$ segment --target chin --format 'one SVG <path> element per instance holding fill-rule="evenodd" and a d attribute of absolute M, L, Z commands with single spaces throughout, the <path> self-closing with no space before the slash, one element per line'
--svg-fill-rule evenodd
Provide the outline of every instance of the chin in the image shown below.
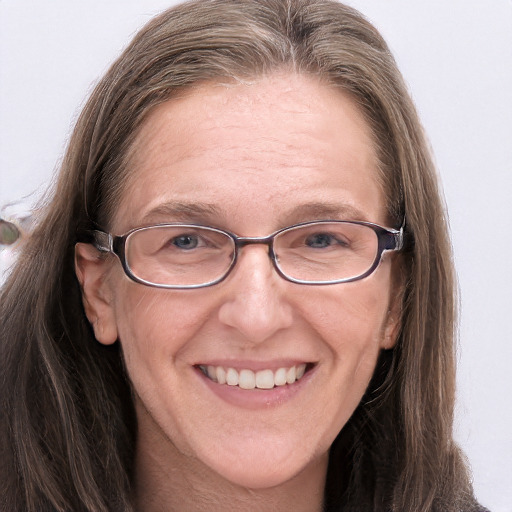
<path fill-rule="evenodd" d="M 276 487 L 285 484 L 304 472 L 317 471 L 322 462 L 327 462 L 328 452 L 318 458 L 307 460 L 297 444 L 290 450 L 284 450 L 285 453 L 279 453 L 279 449 L 265 447 L 263 443 L 256 441 L 255 450 L 246 449 L 243 457 L 238 457 L 231 452 L 231 456 L 221 456 L 209 461 L 205 461 L 212 470 L 226 480 L 235 485 L 254 490 Z"/>
<path fill-rule="evenodd" d="M 276 487 L 280 486 L 293 479 L 297 474 L 301 473 L 302 469 L 297 469 L 278 467 L 274 465 L 261 465 L 255 463 L 243 468 L 214 468 L 215 471 L 234 485 L 250 489 L 258 490 Z"/>

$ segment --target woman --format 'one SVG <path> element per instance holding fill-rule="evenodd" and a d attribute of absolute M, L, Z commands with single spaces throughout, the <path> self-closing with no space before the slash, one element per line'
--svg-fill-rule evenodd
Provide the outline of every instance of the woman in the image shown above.
<path fill-rule="evenodd" d="M 142 30 L 97 86 L 78 121 L 65 158 L 55 194 L 4 289 L 2 300 L 2 375 L 3 445 L 2 504 L 4 510 L 248 510 L 477 511 L 463 457 L 452 440 L 454 385 L 454 289 L 449 242 L 434 170 L 418 119 L 388 48 L 374 28 L 355 11 L 333 1 L 215 1 L 186 3 L 161 15 Z"/>

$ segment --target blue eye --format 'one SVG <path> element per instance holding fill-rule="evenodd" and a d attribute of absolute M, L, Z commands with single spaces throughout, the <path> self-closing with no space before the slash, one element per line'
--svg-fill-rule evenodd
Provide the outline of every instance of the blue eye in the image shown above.
<path fill-rule="evenodd" d="M 314 248 L 325 248 L 337 243 L 339 242 L 332 236 L 328 234 L 324 233 L 319 233 L 314 235 L 309 236 L 306 240 L 306 246 Z"/>
<path fill-rule="evenodd" d="M 180 249 L 188 250 L 195 249 L 199 244 L 199 240 L 197 236 L 186 234 L 174 238 L 171 243 Z"/>

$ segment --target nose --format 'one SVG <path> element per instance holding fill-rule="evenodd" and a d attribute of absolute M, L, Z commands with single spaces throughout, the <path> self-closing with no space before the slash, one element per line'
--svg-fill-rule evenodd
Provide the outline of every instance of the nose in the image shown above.
<path fill-rule="evenodd" d="M 270 338 L 279 331 L 292 325 L 292 308 L 287 298 L 287 289 L 291 285 L 279 276 L 275 270 L 269 257 L 267 247 L 259 245 L 250 245 L 244 247 L 240 252 L 236 266 L 226 280 L 221 286 L 225 287 L 226 293 L 219 311 L 219 320 L 224 324 L 238 331 L 245 339 L 254 343 L 261 343 Z"/>

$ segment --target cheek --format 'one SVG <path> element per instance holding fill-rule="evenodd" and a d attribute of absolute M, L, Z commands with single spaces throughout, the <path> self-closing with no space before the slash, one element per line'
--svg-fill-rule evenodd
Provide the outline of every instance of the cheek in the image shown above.
<path fill-rule="evenodd" d="M 382 338 L 389 306 L 389 295 L 388 288 L 384 286 L 374 286 L 370 280 L 339 285 L 339 288 L 326 291 L 322 291 L 322 295 L 311 299 L 309 313 L 310 323 L 327 340 L 334 351 L 340 344 L 348 348 L 364 348 L 365 345 L 380 342 Z"/>
<path fill-rule="evenodd" d="M 309 323 L 324 342 L 324 347 L 328 354 L 326 359 L 331 361 L 331 371 L 337 378 L 338 385 L 355 400 L 361 397 L 373 374 L 384 336 L 389 306 L 389 289 L 386 279 L 370 279 L 341 285 L 337 289 L 323 290 L 321 296 L 310 298 Z"/>
<path fill-rule="evenodd" d="M 163 360 L 172 361 L 180 358 L 180 354 L 187 350 L 187 343 L 202 326 L 207 316 L 205 308 L 201 309 L 196 301 L 191 300 L 190 296 L 165 290 L 159 290 L 128 283 L 118 295 L 115 305 L 115 313 L 120 342 L 122 346 L 127 367 L 132 377 L 133 372 L 141 372 L 143 365 L 150 368 L 144 368 L 152 373 L 152 367 Z"/>
<path fill-rule="evenodd" d="M 313 408 L 310 420 L 316 425 L 323 425 L 325 430 L 324 439 L 329 445 L 350 418 L 360 402 L 374 373 L 387 314 L 389 299 L 389 289 L 378 280 L 367 280 L 318 289 L 310 289 L 308 298 L 303 303 L 309 305 L 302 310 L 303 317 L 307 313 L 309 327 L 313 329 L 318 343 L 322 348 L 321 366 L 319 369 L 322 373 L 322 389 L 320 401 L 325 405 L 318 410 Z M 326 451 L 329 446 L 321 445 Z"/>

